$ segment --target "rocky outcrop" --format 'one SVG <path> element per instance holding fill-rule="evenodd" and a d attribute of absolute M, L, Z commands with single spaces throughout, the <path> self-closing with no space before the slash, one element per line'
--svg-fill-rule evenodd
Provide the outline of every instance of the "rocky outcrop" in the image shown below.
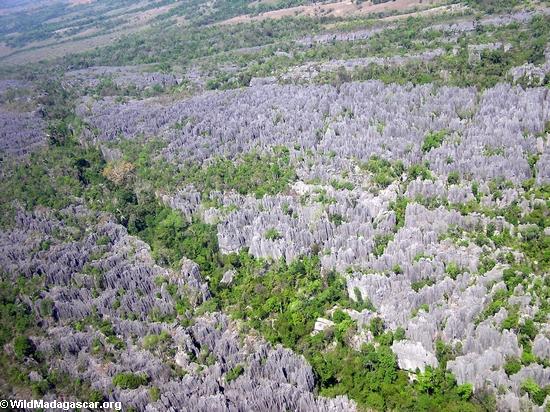
<path fill-rule="evenodd" d="M 418 370 L 424 373 L 426 366 L 437 367 L 438 363 L 436 357 L 431 353 L 424 349 L 421 343 L 404 340 L 405 341 L 398 341 L 393 343 L 392 348 L 393 352 L 397 355 L 398 364 L 401 369 L 414 372 Z"/>

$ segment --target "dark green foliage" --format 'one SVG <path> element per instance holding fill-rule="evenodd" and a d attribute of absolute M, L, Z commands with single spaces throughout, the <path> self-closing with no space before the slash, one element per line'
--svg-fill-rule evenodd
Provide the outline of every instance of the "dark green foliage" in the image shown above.
<path fill-rule="evenodd" d="M 510 268 L 508 268 L 503 271 L 503 280 L 509 290 L 513 290 L 515 287 L 521 283 L 523 279 L 529 273 L 522 273 L 521 269 L 515 265 Z M 524 271 L 528 268 L 523 268 Z"/>
<path fill-rule="evenodd" d="M 455 281 L 458 276 L 458 275 L 462 273 L 464 270 L 459 267 L 457 263 L 453 262 L 450 262 L 446 264 L 445 268 L 445 272 Z"/>
<path fill-rule="evenodd" d="M 384 330 L 384 323 L 382 319 L 378 317 L 374 317 L 376 318 L 372 318 L 369 324 L 369 329 L 372 334 L 376 337 L 382 334 Z"/>
<path fill-rule="evenodd" d="M 334 214 L 330 214 L 329 216 L 329 220 L 337 226 L 340 226 L 343 222 L 344 224 L 345 220 L 343 216 L 340 214 L 336 213 Z"/>
<path fill-rule="evenodd" d="M 20 293 L 33 293 L 34 286 L 30 281 L 25 283 L 22 279 L 16 283 L 9 281 L 2 280 L 0 284 L 0 320 L 1 324 L 0 331 L 0 345 L 2 347 L 12 339 L 16 335 L 24 333 L 33 326 L 35 321 L 31 309 L 17 298 Z M 22 340 L 21 335 L 18 339 Z"/>
<path fill-rule="evenodd" d="M 210 225 L 198 222 L 189 223 L 183 219 L 180 213 L 155 203 L 150 206 L 153 212 L 147 219 L 149 222 L 145 230 L 137 233 L 152 246 L 154 256 L 159 262 L 176 267 L 183 256 L 195 261 L 199 266 L 208 267 L 215 264 L 215 257 L 218 249 L 217 238 Z"/>
<path fill-rule="evenodd" d="M 169 333 L 163 330 L 160 334 L 147 335 L 143 338 L 143 342 L 142 344 L 144 349 L 151 350 L 156 350 L 159 346 L 169 344 L 172 340 L 172 339 Z"/>
<path fill-rule="evenodd" d="M 252 327 L 260 331 L 273 343 L 281 343 L 289 347 L 295 347 L 300 340 L 306 338 L 312 330 L 316 319 L 323 316 L 326 310 L 339 303 L 347 306 L 351 304 L 347 296 L 343 280 L 331 272 L 321 277 L 318 257 L 304 258 L 289 265 L 282 262 L 277 263 L 261 276 L 257 276 L 256 272 L 263 266 L 262 262 L 253 260 L 242 252 L 234 263 L 239 267 L 239 275 L 235 280 L 231 289 L 221 288 L 216 293 L 216 299 L 221 307 L 230 307 L 234 316 L 248 321 Z M 266 322 L 267 317 L 272 317 L 273 322 Z"/>
<path fill-rule="evenodd" d="M 320 25 L 320 21 L 304 18 L 285 18 L 283 19 L 267 19 L 263 21 L 236 25 L 211 25 L 203 27 L 188 27 L 183 31 L 180 25 L 163 24 L 138 35 L 126 36 L 106 47 L 78 55 L 69 56 L 65 58 L 67 64 L 86 67 L 96 65 L 119 65 L 149 63 L 178 63 L 186 65 L 193 59 L 209 56 L 243 48 L 263 45 L 305 34 L 311 30 L 315 30 Z M 194 10 L 202 14 L 205 10 L 199 6 L 194 8 L 183 4 L 187 12 Z"/>
<path fill-rule="evenodd" d="M 471 185 L 471 187 L 472 193 L 478 202 L 479 202 L 480 198 L 479 188 L 479 184 L 477 181 L 473 181 Z"/>
<path fill-rule="evenodd" d="M 522 365 L 519 359 L 518 359 L 514 357 L 508 357 L 506 358 L 506 362 L 504 365 L 504 370 L 507 375 L 512 375 L 516 373 L 521 369 Z"/>
<path fill-rule="evenodd" d="M 414 282 L 411 283 L 411 288 L 416 292 L 417 292 L 424 287 L 433 285 L 435 282 L 434 280 L 427 278 L 429 279 L 424 279 Z"/>
<path fill-rule="evenodd" d="M 481 409 L 479 405 L 466 403 L 473 393 L 473 387 L 469 384 L 457 386 L 453 376 L 442 368 L 433 369 L 427 368 L 425 372 L 418 375 L 418 379 L 417 386 L 420 393 L 431 396 L 436 399 L 440 399 L 447 402 L 451 399 L 455 399 L 455 404 L 451 404 L 446 407 L 452 410 L 454 406 L 460 410 L 472 410 Z M 421 400 L 420 405 L 425 408 Z"/>
<path fill-rule="evenodd" d="M 129 372 L 122 372 L 115 375 L 112 380 L 113 385 L 118 387 L 122 389 L 135 389 L 142 385 L 146 385 L 148 381 L 148 377 L 144 374 L 136 374 Z"/>
<path fill-rule="evenodd" d="M 324 189 L 316 189 L 315 192 L 317 194 L 314 198 L 315 201 L 325 205 L 328 205 L 336 203 L 336 199 L 332 197 L 327 195 L 327 191 Z"/>
<path fill-rule="evenodd" d="M 260 155 L 252 153 L 244 155 L 241 161 L 235 162 L 225 159 L 219 159 L 205 168 L 197 166 L 191 168 L 186 171 L 188 175 L 187 180 L 206 194 L 212 191 L 223 191 L 234 190 L 241 194 L 253 194 L 259 198 L 266 194 L 275 194 L 284 191 L 287 187 L 296 177 L 294 169 L 290 164 L 287 148 L 279 148 L 274 156 Z"/>
<path fill-rule="evenodd" d="M 406 336 L 405 334 L 405 330 L 401 327 L 399 327 L 395 330 L 394 335 L 394 341 L 397 341 L 404 340 Z"/>
<path fill-rule="evenodd" d="M 508 290 L 500 289 L 494 293 L 492 299 L 491 303 L 485 308 L 481 315 L 481 319 L 484 319 L 497 313 L 501 308 L 506 306 L 508 297 L 509 295 Z"/>
<path fill-rule="evenodd" d="M 377 234 L 374 238 L 374 248 L 373 252 L 375 256 L 381 256 L 384 252 L 385 249 L 389 242 L 393 240 L 394 235 L 392 234 Z"/>
<path fill-rule="evenodd" d="M 153 254 L 156 260 L 164 264 L 170 264 L 175 265 L 183 256 L 182 245 L 185 238 L 184 233 L 188 225 L 187 223 L 178 212 L 174 211 L 162 210 L 160 214 L 166 216 L 154 226 L 148 226 L 148 231 L 151 235 Z"/>
<path fill-rule="evenodd" d="M 226 373 L 225 378 L 228 383 L 234 380 L 240 376 L 244 372 L 244 368 L 243 366 L 239 364 Z"/>
<path fill-rule="evenodd" d="M 461 86 L 471 86 L 475 85 L 481 88 L 491 87 L 507 78 L 509 69 L 527 62 L 541 62 L 543 58 L 543 45 L 547 43 L 550 32 L 548 22 L 548 16 L 537 16 L 527 25 L 527 30 L 520 30 L 521 25 L 513 24 L 495 30 L 499 39 L 502 35 L 514 44 L 513 48 L 505 53 L 502 49 L 492 50 L 485 50 L 480 53 L 480 59 L 476 61 L 470 61 L 467 47 L 474 38 L 481 38 L 487 34 L 478 31 L 459 43 L 460 48 L 457 54 L 447 54 L 431 62 L 410 62 L 403 67 L 387 69 L 381 66 L 374 67 L 369 66 L 366 71 L 370 72 L 370 78 L 379 78 L 384 81 L 403 83 L 410 81 L 416 84 L 431 83 Z M 445 77 L 441 76 L 442 71 L 446 73 Z M 353 74 L 352 78 L 357 78 Z"/>
<path fill-rule="evenodd" d="M 274 228 L 270 228 L 265 232 L 264 237 L 269 240 L 276 240 L 282 238 L 281 234 Z"/>
<path fill-rule="evenodd" d="M 531 319 L 526 319 L 522 325 L 520 327 L 519 331 L 521 335 L 525 335 L 526 336 L 531 340 L 533 340 L 536 336 L 538 331 L 533 320 Z"/>
<path fill-rule="evenodd" d="M 349 315 L 341 310 L 336 310 L 334 313 L 332 318 L 335 323 L 334 334 L 337 342 L 344 344 L 348 341 L 351 336 L 356 332 L 356 324 Z"/>
<path fill-rule="evenodd" d="M 490 258 L 486 256 L 483 256 L 478 267 L 478 270 L 480 274 L 484 274 L 493 269 L 496 265 L 496 264 L 495 260 Z"/>
<path fill-rule="evenodd" d="M 521 388 L 522 391 L 528 394 L 532 401 L 537 405 L 542 406 L 546 397 L 550 392 L 550 387 L 542 388 L 536 383 L 533 379 L 529 378 L 522 383 Z"/>
<path fill-rule="evenodd" d="M 413 259 L 414 262 L 418 262 L 423 259 L 427 259 L 429 260 L 433 259 L 433 256 L 430 255 L 425 253 L 426 252 L 420 252 L 416 254 Z"/>
<path fill-rule="evenodd" d="M 498 247 L 506 246 L 522 252 L 527 257 L 527 261 L 522 265 L 514 264 L 514 258 L 510 262 L 512 267 L 504 271 L 503 278 L 507 285 L 511 289 L 526 279 L 533 273 L 537 275 L 545 273 L 550 266 L 550 237 L 543 235 L 545 227 L 550 226 L 550 216 L 546 203 L 549 197 L 550 189 L 548 185 L 534 186 L 530 188 L 527 197 L 534 197 L 542 201 L 535 204 L 533 210 L 527 214 L 522 214 L 521 210 L 515 202 L 503 209 L 484 208 L 476 201 L 460 205 L 447 205 L 451 208 L 458 210 L 464 215 L 477 212 L 492 218 L 502 216 L 510 223 L 514 225 L 536 225 L 522 231 L 520 238 L 514 237 L 506 230 L 498 233 L 493 225 L 488 225 L 486 233 L 476 232 L 475 237 L 476 243 L 489 245 L 493 244 Z M 484 255 L 478 268 L 480 273 L 484 273 L 493 268 L 497 262 Z M 489 184 L 494 194 L 503 188 L 509 187 L 509 183 L 502 180 L 494 180 Z"/>
<path fill-rule="evenodd" d="M 408 174 L 408 179 L 411 180 L 415 180 L 418 178 L 422 179 L 420 180 L 425 180 L 432 179 L 432 175 L 430 171 L 428 166 L 425 164 L 415 164 L 411 166 L 410 166 L 407 172 Z"/>
<path fill-rule="evenodd" d="M 365 163 L 360 164 L 361 168 L 373 174 L 373 180 L 376 185 L 381 188 L 384 188 L 388 186 L 399 177 L 400 177 L 404 170 L 403 162 L 399 161 L 392 163 L 387 160 L 374 155 Z"/>
<path fill-rule="evenodd" d="M 396 220 L 397 230 L 403 227 L 405 223 L 405 214 L 407 205 L 409 201 L 406 197 L 399 196 L 394 202 L 390 203 L 390 210 L 394 211 L 396 215 Z"/>
<path fill-rule="evenodd" d="M 422 310 L 427 313 L 428 311 L 429 313 L 429 309 L 430 309 L 428 304 L 421 304 L 418 308 L 416 313 L 418 313 L 419 310 Z"/>
<path fill-rule="evenodd" d="M 386 332 L 379 335 L 380 336 L 375 337 L 375 341 L 381 345 L 387 346 L 391 346 L 394 340 L 394 333 L 391 331 L 386 331 Z"/>
<path fill-rule="evenodd" d="M 512 307 L 508 312 L 508 316 L 502 321 L 501 326 L 502 329 L 517 329 L 519 320 L 519 308 L 515 307 Z"/>
<path fill-rule="evenodd" d="M 66 143 L 71 137 L 71 133 L 69 127 L 65 121 L 55 121 L 50 124 L 48 128 L 49 143 L 52 145 L 62 145 Z"/>
<path fill-rule="evenodd" d="M 450 172 L 447 179 L 448 184 L 452 185 L 457 184 L 460 182 L 460 174 L 456 171 L 452 171 L 454 172 Z"/>
<path fill-rule="evenodd" d="M 50 132 L 52 131 L 57 134 L 50 142 L 56 144 L 65 144 L 72 135 L 68 124 L 72 119 L 74 106 L 72 100 L 74 96 L 71 91 L 62 85 L 62 80 L 56 76 L 44 76 L 44 78 L 39 78 L 38 87 L 42 92 L 37 101 L 42 105 L 41 110 L 46 119 L 50 121 L 49 128 Z"/>
<path fill-rule="evenodd" d="M 18 198 L 29 211 L 39 205 L 59 209 L 63 208 L 73 201 L 73 196 L 84 196 L 88 190 L 96 190 L 94 185 L 104 181 L 101 172 L 103 164 L 98 149 L 85 149 L 72 142 L 65 142 L 64 144 L 44 149 L 32 154 L 28 160 L 24 160 L 3 169 L 6 174 L 0 183 L 0 190 L 3 194 L 0 201 L 0 209 L 3 219 L 10 217 L 11 201 Z M 7 223 L 4 219 L 3 224 Z"/>
<path fill-rule="evenodd" d="M 149 390 L 149 396 L 152 402 L 155 402 L 159 400 L 161 395 L 160 390 L 158 387 L 151 387 Z"/>
<path fill-rule="evenodd" d="M 314 356 L 311 361 L 315 369 L 320 371 L 322 395 L 335 396 L 346 393 L 361 404 L 384 407 L 384 399 L 398 394 L 398 378 L 401 378 L 397 371 L 397 363 L 394 355 L 388 347 L 382 347 L 376 350 L 373 345 L 368 345 L 360 352 L 355 352 L 343 346 L 339 346 L 333 351 L 324 356 L 320 354 Z M 344 368 L 338 367 L 339 363 L 346 366 Z M 388 402 L 396 402 L 391 397 Z M 392 384 L 397 384 L 393 389 Z"/>
<path fill-rule="evenodd" d="M 354 187 L 353 183 L 347 181 L 333 180 L 331 182 L 331 186 L 338 190 L 352 190 L 355 188 Z"/>
<path fill-rule="evenodd" d="M 356 401 L 367 409 L 386 410 L 462 410 L 470 411 L 477 410 L 475 405 L 463 400 L 463 391 L 459 389 L 451 375 L 439 369 L 424 377 L 420 383 L 413 385 L 409 382 L 406 373 L 399 371 L 395 356 L 389 347 L 383 344 L 376 349 L 371 343 L 363 346 L 360 352 L 356 352 L 345 346 L 338 345 L 335 349 L 327 353 L 315 353 L 309 360 L 319 375 L 321 390 L 321 394 L 327 396 L 347 395 Z"/>
<path fill-rule="evenodd" d="M 465 384 L 459 385 L 456 390 L 456 391 L 458 395 L 462 400 L 467 401 L 472 397 L 474 389 L 472 384 L 466 383 Z"/>
<path fill-rule="evenodd" d="M 522 342 L 523 350 L 521 356 L 521 363 L 526 366 L 535 362 L 536 361 L 535 357 L 532 352 L 532 346 L 530 342 L 525 340 Z M 520 339 L 521 341 L 521 336 Z"/>
<path fill-rule="evenodd" d="M 371 301 L 367 298 L 363 298 L 362 294 L 358 287 L 355 287 L 353 291 L 356 298 L 356 303 L 352 305 L 354 310 L 361 311 L 367 309 L 370 311 L 374 312 L 376 310 L 373 305 Z"/>
<path fill-rule="evenodd" d="M 34 354 L 35 348 L 32 342 L 28 337 L 24 336 L 17 336 L 13 342 L 14 351 L 17 357 L 20 358 L 31 356 Z"/>
<path fill-rule="evenodd" d="M 490 157 L 491 156 L 502 156 L 506 153 L 505 152 L 503 147 L 496 147 L 496 148 L 486 145 L 483 152 L 484 156 Z"/>
<path fill-rule="evenodd" d="M 439 131 L 433 131 L 428 133 L 425 137 L 421 147 L 422 151 L 426 153 L 436 148 L 440 147 L 444 140 L 448 132 L 444 130 Z"/>
<path fill-rule="evenodd" d="M 45 317 L 53 315 L 52 314 L 54 305 L 52 300 L 48 298 L 40 300 L 40 314 Z"/>
<path fill-rule="evenodd" d="M 435 354 L 441 368 L 446 369 L 447 363 L 450 360 L 454 360 L 459 353 L 457 349 L 446 343 L 443 340 L 439 339 L 435 343 Z"/>
<path fill-rule="evenodd" d="M 123 142 L 120 146 L 126 155 L 127 160 L 136 166 L 138 176 L 158 188 L 169 189 L 181 184 L 192 184 L 203 193 L 203 199 L 207 199 L 210 192 L 234 190 L 241 194 L 253 194 L 259 198 L 266 194 L 276 194 L 286 190 L 288 184 L 294 181 L 296 177 L 295 171 L 290 162 L 289 151 L 286 147 L 273 147 L 273 155 L 265 154 L 249 153 L 234 161 L 223 158 L 218 158 L 206 165 L 190 164 L 183 166 L 178 170 L 172 165 L 154 156 L 163 146 L 161 142 L 152 141 L 147 143 L 137 142 Z"/>

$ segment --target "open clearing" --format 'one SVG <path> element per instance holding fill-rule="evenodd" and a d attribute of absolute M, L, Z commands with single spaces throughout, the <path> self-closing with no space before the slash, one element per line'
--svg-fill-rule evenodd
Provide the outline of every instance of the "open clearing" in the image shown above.
<path fill-rule="evenodd" d="M 221 24 L 236 24 L 251 21 L 261 21 L 267 19 L 274 19 L 292 16 L 307 16 L 311 17 L 330 16 L 339 17 L 355 15 L 366 15 L 376 13 L 391 11 L 397 11 L 423 7 L 430 7 L 439 2 L 435 0 L 427 1 L 417 0 L 397 0 L 384 3 L 374 4 L 370 3 L 356 4 L 350 1 L 345 1 L 322 4 L 315 4 L 303 6 L 299 6 L 252 15 L 247 15 L 237 16 L 220 23 Z"/>

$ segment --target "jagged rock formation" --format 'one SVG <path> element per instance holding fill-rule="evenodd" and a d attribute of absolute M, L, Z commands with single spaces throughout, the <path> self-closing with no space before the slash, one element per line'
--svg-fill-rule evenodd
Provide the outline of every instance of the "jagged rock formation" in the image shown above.
<path fill-rule="evenodd" d="M 392 349 L 398 358 L 399 367 L 404 370 L 413 371 L 419 370 L 423 372 L 427 366 L 436 367 L 438 363 L 436 357 L 431 353 L 424 349 L 421 343 L 417 342 L 403 341 L 399 341 L 392 344 Z"/>
<path fill-rule="evenodd" d="M 363 29 L 350 32 L 344 32 L 326 33 L 313 36 L 309 36 L 298 40 L 297 43 L 301 45 L 310 47 L 316 43 L 327 43 L 339 41 L 349 41 L 364 40 L 369 38 L 376 34 L 381 32 L 392 27 L 393 26 L 387 26 L 385 27 L 380 27 L 368 29 Z"/>
<path fill-rule="evenodd" d="M 407 63 L 415 61 L 424 62 L 433 60 L 439 57 L 443 54 L 443 50 L 439 49 L 434 49 L 422 53 L 416 54 L 399 55 L 388 57 L 370 57 L 345 60 L 334 60 L 324 63 L 308 63 L 304 65 L 291 68 L 288 72 L 281 76 L 282 82 L 309 81 L 313 80 L 321 73 L 344 69 L 350 71 L 360 67 L 367 67 L 373 64 L 392 67 L 401 66 Z"/>
<path fill-rule="evenodd" d="M 349 297 L 366 299 L 375 307 L 353 315 L 362 326 L 377 315 L 391 331 L 403 327 L 407 340 L 394 346 L 401 368 L 413 371 L 437 364 L 435 342 L 440 340 L 457 351 L 447 366 L 460 383 L 472 383 L 476 389 L 487 389 L 496 393 L 500 407 L 512 410 L 524 402 L 520 384 L 530 377 L 543 387 L 548 384 L 548 369 L 541 364 L 523 366 L 517 374 L 509 376 L 503 371 L 507 359 L 523 355 L 516 330 L 500 327 L 508 312 L 484 313 L 500 290 L 507 289 L 502 275 L 512 262 L 522 262 L 524 255 L 490 242 L 477 242 L 475 232 L 505 233 L 519 239 L 537 228 L 512 224 L 502 217 L 489 217 L 480 213 L 461 213 L 452 209 L 478 202 L 481 208 L 502 210 L 516 206 L 524 215 L 542 206 L 527 195 L 522 183 L 535 175 L 537 184 L 548 183 L 550 164 L 543 134 L 550 117 L 550 96 L 546 88 L 524 88 L 500 84 L 481 93 L 472 88 L 386 85 L 374 80 L 362 83 L 346 83 L 339 86 L 258 84 L 243 90 L 209 93 L 165 106 L 147 101 L 131 101 L 123 106 L 108 98 L 98 102 L 84 101 L 77 111 L 100 133 L 87 135 L 94 141 L 111 141 L 120 135 L 126 138 L 161 136 L 168 143 L 162 155 L 179 166 L 193 161 L 208 162 L 220 155 L 235 159 L 252 150 L 267 152 L 279 145 L 287 146 L 298 177 L 285 193 L 258 198 L 229 192 L 211 192 L 208 200 L 194 187 L 183 187 L 173 194 L 162 194 L 164 203 L 182 212 L 187 221 L 198 215 L 206 222 L 217 225 L 219 246 L 223 254 L 247 249 L 254 257 L 290 261 L 302 255 L 319 254 L 323 270 L 335 269 L 346 274 Z M 385 186 L 377 187 L 375 177 L 362 167 L 372 156 L 403 164 L 403 171 Z M 524 316 L 534 317 L 540 305 L 540 297 L 530 298 L 534 292 L 527 287 L 514 289 L 508 304 L 519 307 Z M 533 341 L 533 351 L 540 360 L 548 357 L 545 348 L 548 336 L 544 334 Z M 411 165 L 429 164 L 432 179 L 410 176 Z M 398 217 L 393 205 L 401 196 L 409 201 L 402 217 Z M 442 130 L 442 142 L 426 149 L 427 136 Z M 362 330 L 355 338 L 357 348 L 368 339 Z M 480 271 L 488 259 L 495 262 L 491 270 Z M 230 285 L 233 276 L 227 273 L 222 282 Z M 219 206 L 203 208 L 206 200 Z M 507 182 L 498 191 L 495 182 Z M 498 387 L 508 388 L 499 394 Z"/>
<path fill-rule="evenodd" d="M 461 176 L 484 181 L 499 177 L 518 183 L 528 178 L 530 173 L 527 157 L 537 151 L 537 134 L 542 132 L 549 117 L 550 96 L 545 88 L 524 89 L 501 84 L 478 95 L 475 90 L 450 87 L 384 85 L 376 80 L 363 83 L 346 83 L 338 89 L 331 86 L 288 86 L 268 85 L 236 91 L 209 93 L 165 107 L 148 101 L 131 101 L 122 105 L 109 98 L 96 102 L 84 101 L 76 111 L 100 134 L 87 133 L 90 140 L 111 141 L 120 136 L 133 139 L 139 135 L 164 137 L 168 143 L 164 155 L 173 162 L 202 161 L 220 155 L 232 157 L 254 149 L 265 150 L 277 145 L 294 146 L 298 135 L 300 151 L 313 150 L 313 164 L 320 166 L 324 163 L 325 176 L 351 158 L 367 160 L 374 154 L 389 160 L 402 160 L 406 166 L 415 163 L 429 162 L 431 170 L 446 178 L 453 170 Z M 420 150 L 427 133 L 446 129 L 447 136 L 441 146 L 427 152 Z M 331 158 L 322 157 L 328 153 L 334 154 Z M 313 167 L 317 174 L 322 172 Z"/>
<path fill-rule="evenodd" d="M 542 388 L 550 385 L 550 334 L 546 304 L 548 284 L 535 262 L 523 240 L 537 238 L 546 248 L 548 201 L 533 185 L 550 184 L 550 93 L 544 85 L 550 69 L 548 49 L 544 64 L 523 64 L 498 77 L 509 82 L 486 88 L 347 81 L 372 69 L 424 67 L 436 71 L 442 80 L 454 76 L 443 68 L 454 55 L 476 67 L 488 56 L 517 55 L 518 42 L 491 34 L 493 27 L 517 23 L 526 28 L 536 14 L 549 15 L 550 9 L 537 6 L 538 10 L 478 18 L 441 19 L 426 28 L 407 55 L 402 43 L 391 52 L 372 49 L 370 39 L 400 24 L 296 38 L 274 36 L 271 44 L 234 50 L 221 44 L 215 59 L 203 58 L 171 66 L 182 75 L 153 72 L 153 66 L 99 66 L 65 72 L 63 84 L 80 95 L 75 113 L 82 121 L 81 143 L 98 145 L 106 162 L 118 161 L 126 154 L 119 140 L 161 140 L 165 145 L 156 155 L 182 171 L 192 163 L 207 166 L 221 156 L 240 163 L 242 155 L 253 152 L 278 156 L 282 145 L 297 178 L 283 190 L 259 198 L 230 190 L 202 192 L 200 179 L 192 186 L 183 183 L 172 193 L 155 186 L 155 194 L 164 205 L 178 211 L 187 223 L 200 221 L 216 226 L 219 249 L 224 254 L 247 251 L 265 268 L 282 258 L 290 262 L 304 255 L 319 255 L 320 282 L 339 272 L 352 302 L 343 311 L 356 334 L 342 338 L 350 348 L 359 351 L 390 338 L 399 366 L 415 381 L 419 372 L 445 365 L 461 384 L 471 383 L 476 391 L 495 394 L 498 410 L 546 410 L 549 398 L 538 408 L 522 386 L 530 379 Z M 315 394 L 315 376 L 306 359 L 280 346 L 273 346 L 222 312 L 207 312 L 222 294 L 241 282 L 243 272 L 220 265 L 237 257 L 219 256 L 220 268 L 204 279 L 198 264 L 183 256 L 176 271 L 156 265 L 148 245 L 130 234 L 110 216 L 93 212 L 78 204 L 59 211 L 18 209 L 13 228 L 0 232 L 0 270 L 6 280 L 43 278 L 45 289 L 22 298 L 40 322 L 32 342 L 50 367 L 74 379 L 83 379 L 110 399 L 143 411 L 356 410 L 355 403 L 344 397 L 328 399 Z M 15 110 L 8 104 L 12 90 L 33 87 L 28 82 L 0 81 L 0 151 L 10 156 L 29 153 L 48 139 L 41 111 Z M 336 345 L 340 340 L 335 307 L 312 317 L 317 321 L 306 333 Z M 134 389 L 116 383 L 116 378 L 129 371 L 142 379 Z M 199 93 L 218 84 L 237 89 Z M 474 31 L 486 28 L 488 33 L 467 44 Z M 46 377 L 35 371 L 28 378 L 40 384 Z M 337 59 L 326 58 L 331 49 L 341 46 Z M 150 100 L 165 88 L 175 92 Z M 320 85 L 334 74 L 335 85 Z M 387 334 L 373 331 L 378 324 Z"/>
<path fill-rule="evenodd" d="M 102 80 L 110 80 L 117 86 L 121 88 L 126 88 L 130 87 L 140 91 L 154 86 L 165 87 L 170 87 L 178 84 L 178 80 L 174 74 L 167 74 L 163 73 L 146 71 L 147 67 L 140 68 L 135 66 L 123 66 L 117 67 L 98 66 L 89 68 L 70 71 L 65 74 L 66 81 L 72 86 L 83 88 L 95 88 L 100 85 Z"/>
<path fill-rule="evenodd" d="M 500 26 L 515 23 L 525 23 L 530 21 L 537 13 L 530 11 L 519 11 L 514 13 L 494 16 L 487 16 L 477 20 L 475 19 L 467 19 L 456 21 L 449 23 L 435 24 L 424 30 L 435 30 L 453 33 L 460 33 L 474 31 L 479 26 Z M 550 9 L 547 8 L 543 8 L 537 11 L 540 13 L 546 14 L 550 13 Z"/>
<path fill-rule="evenodd" d="M 183 259 L 181 273 L 176 273 L 158 266 L 152 261 L 149 245 L 131 236 L 108 216 L 91 212 L 81 206 L 71 206 L 56 216 L 48 210 L 37 209 L 33 214 L 19 210 L 14 229 L 0 233 L 0 269 L 10 276 L 45 276 L 46 289 L 36 300 L 27 302 L 41 321 L 44 336 L 34 338 L 34 344 L 51 367 L 74 378 L 88 381 L 111 401 L 121 401 L 125 408 L 132 406 L 139 410 L 152 411 L 180 410 L 219 411 L 241 410 L 354 411 L 356 404 L 343 397 L 328 399 L 313 395 L 314 374 L 304 358 L 280 346 L 274 347 L 257 337 L 247 336 L 243 342 L 239 333 L 239 325 L 222 314 L 214 313 L 196 318 L 191 326 L 184 327 L 173 321 L 176 303 L 168 285 L 172 284 L 195 305 L 210 297 L 207 285 L 202 279 L 197 265 L 189 259 Z M 113 384 L 113 378 L 124 371 L 146 376 L 146 384 L 135 389 L 124 389 Z M 147 387 L 160 388 L 160 399 L 151 401 Z M 32 380 L 40 381 L 44 378 L 35 373 Z"/>
<path fill-rule="evenodd" d="M 32 86 L 30 83 L 17 80 L 0 80 L 0 153 L 11 156 L 20 156 L 30 153 L 45 144 L 46 140 L 46 125 L 40 113 L 39 108 L 30 98 L 31 92 L 25 93 L 22 91 L 29 90 Z M 18 93 L 10 94 L 14 91 L 18 91 Z"/>

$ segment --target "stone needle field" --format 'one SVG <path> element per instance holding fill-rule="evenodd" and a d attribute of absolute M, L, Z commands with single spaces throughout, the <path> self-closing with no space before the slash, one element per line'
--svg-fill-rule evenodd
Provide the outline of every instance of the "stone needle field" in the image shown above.
<path fill-rule="evenodd" d="M 84 410 L 244 412 L 437 411 L 550 411 L 550 2 L 538 0 L 335 0 L 217 1 L 195 0 L 3 0 L 0 11 L 0 408 L 19 410 L 66 408 Z"/>

